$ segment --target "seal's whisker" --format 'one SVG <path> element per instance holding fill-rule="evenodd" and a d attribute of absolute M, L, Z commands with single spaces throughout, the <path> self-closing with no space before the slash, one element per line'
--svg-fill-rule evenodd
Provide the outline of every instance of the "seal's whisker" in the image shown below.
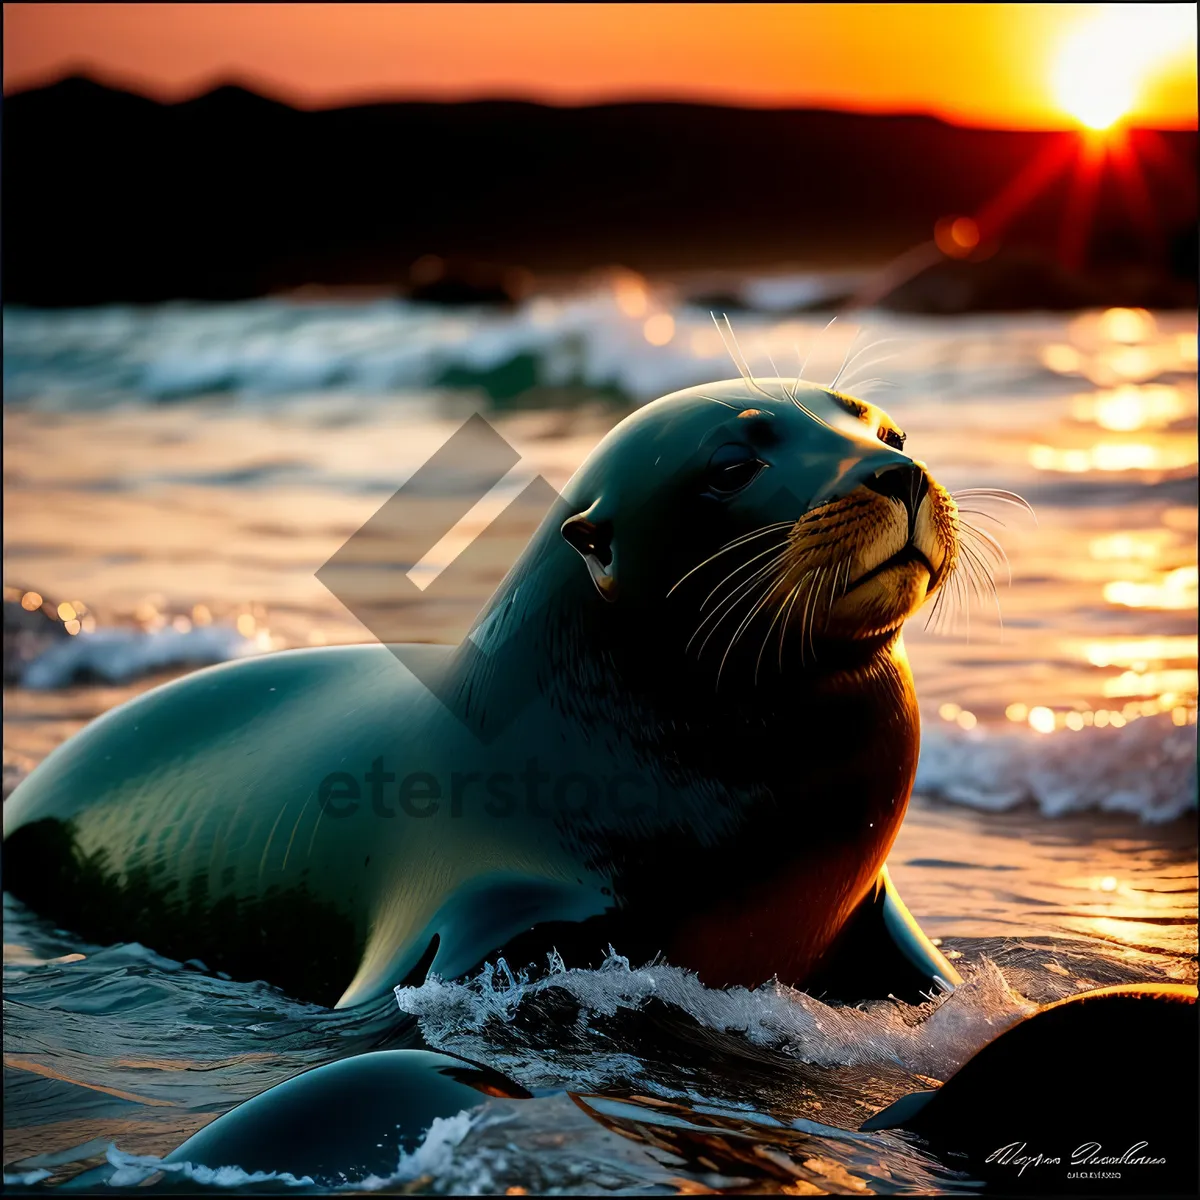
<path fill-rule="evenodd" d="M 798 387 L 802 380 L 803 371 L 807 362 L 806 356 L 802 358 L 798 343 L 793 343 L 793 348 L 796 354 L 797 360 L 800 364 L 800 369 L 792 386 L 789 397 L 793 403 L 797 402 Z"/>
<path fill-rule="evenodd" d="M 841 364 L 836 374 L 828 386 L 829 390 L 835 390 L 838 382 L 846 368 L 850 357 L 850 352 L 858 336 L 857 332 L 848 345 Z"/>
<path fill-rule="evenodd" d="M 961 533 L 973 540 L 980 550 L 990 552 L 991 556 L 997 565 L 1003 565 L 1007 572 L 1007 582 L 1011 587 L 1012 579 L 1011 564 L 1001 544 L 987 531 L 979 528 L 966 521 L 960 521 Z"/>
<path fill-rule="evenodd" d="M 987 574 L 988 578 L 994 581 L 998 571 L 1004 564 L 995 555 L 991 548 L 970 538 L 968 531 L 962 531 L 960 546 L 965 555 L 969 550 L 972 558 Z"/>
<path fill-rule="evenodd" d="M 1007 564 L 1007 557 L 1000 543 L 986 531 L 979 528 L 968 522 L 959 520 L 959 538 L 969 539 L 986 558 L 998 566 Z"/>
<path fill-rule="evenodd" d="M 785 596 L 776 607 L 774 615 L 764 636 L 756 661 L 754 676 L 754 684 L 757 685 L 759 672 L 763 655 L 769 642 L 771 634 L 780 620 L 787 602 L 787 597 Z M 786 589 L 786 571 L 780 590 Z"/>
<path fill-rule="evenodd" d="M 718 601 L 711 611 L 702 618 L 685 649 L 685 654 L 695 639 L 710 621 L 716 621 L 711 632 L 715 630 L 741 598 L 762 578 L 763 574 L 771 569 L 782 556 L 783 552 L 781 548 L 777 557 L 755 570 L 752 575 L 734 585 Z M 708 637 L 700 648 L 698 655 L 702 653 Z"/>
<path fill-rule="evenodd" d="M 958 513 L 963 514 L 984 517 L 995 522 L 1002 527 L 1008 528 L 1006 524 L 993 514 L 980 510 L 958 507 Z"/>
<path fill-rule="evenodd" d="M 861 378 L 862 372 L 879 366 L 897 357 L 897 354 L 889 354 L 870 361 L 862 365 L 858 374 L 853 376 L 847 376 L 842 386 L 842 392 L 848 392 L 852 389 L 857 393 L 866 382 Z"/>
<path fill-rule="evenodd" d="M 992 571 L 988 568 L 975 544 L 964 541 L 959 544 L 982 584 L 990 591 L 1002 632 L 1003 626 L 1003 621 L 996 583 Z M 981 597 L 981 608 L 983 602 Z"/>
<path fill-rule="evenodd" d="M 809 638 L 809 615 L 818 582 L 820 575 L 820 568 L 816 568 L 813 572 L 814 578 L 807 588 L 803 600 L 800 611 L 799 635 L 800 641 L 800 661 L 803 665 L 807 660 L 807 650 Z"/>
<path fill-rule="evenodd" d="M 853 387 L 856 395 L 861 398 L 864 393 L 864 389 L 874 386 L 882 386 L 891 388 L 895 388 L 899 386 L 894 382 L 881 377 L 874 377 L 857 383 L 847 383 L 847 389 Z"/>
<path fill-rule="evenodd" d="M 785 549 L 783 544 L 773 546 L 769 546 L 761 553 L 735 566 L 725 577 L 718 581 L 715 586 L 701 602 L 700 613 L 707 609 L 709 600 L 712 600 L 714 595 L 740 571 L 744 571 L 751 564 L 773 552 L 778 552 Z"/>
<path fill-rule="evenodd" d="M 684 582 L 694 574 L 723 554 L 741 545 L 779 529 L 792 526 L 796 523 L 789 520 L 774 523 L 738 537 L 722 546 L 713 554 L 691 569 L 674 584 L 667 594 L 667 598 Z"/>
<path fill-rule="evenodd" d="M 804 645 L 807 640 L 815 661 L 815 639 L 813 635 L 813 629 L 817 598 L 827 570 L 827 566 L 818 566 L 815 571 L 815 579 L 808 592 L 802 614 L 801 637 L 801 660 L 804 661 Z"/>
<path fill-rule="evenodd" d="M 962 594 L 962 601 L 961 612 L 964 617 L 966 626 L 966 639 L 970 641 L 970 593 L 969 586 L 971 578 L 969 570 L 964 569 L 959 575 Z"/>
<path fill-rule="evenodd" d="M 729 342 L 725 342 L 725 334 L 716 318 L 715 314 L 710 312 L 735 365 L 743 379 L 751 389 L 755 390 L 768 399 L 775 399 L 757 382 L 741 349 L 726 313 L 721 314 L 733 347 L 731 351 Z"/>
<path fill-rule="evenodd" d="M 820 598 L 823 602 L 821 606 L 824 610 L 821 614 L 821 631 L 827 630 L 834 600 L 837 582 L 841 567 L 841 561 L 835 563 L 825 583 L 824 595 Z M 814 631 L 817 625 L 816 614 L 814 614 Z"/>
<path fill-rule="evenodd" d="M 952 588 L 947 591 L 948 598 L 939 618 L 938 634 L 949 637 L 953 631 L 956 617 L 957 601 L 955 590 Z"/>
<path fill-rule="evenodd" d="M 843 371 L 847 371 L 865 354 L 884 345 L 900 342 L 904 340 L 896 337 L 889 337 L 876 340 L 862 347 L 844 364 Z M 897 356 L 894 352 L 865 365 L 870 366 L 882 361 L 886 361 Z M 849 347 L 846 353 L 849 354 Z"/>
<path fill-rule="evenodd" d="M 842 560 L 835 571 L 834 590 L 831 595 L 826 618 L 826 628 L 832 614 L 832 610 L 837 601 L 846 593 L 852 562 L 852 557 L 848 553 Z"/>
<path fill-rule="evenodd" d="M 750 378 L 748 369 L 738 358 L 727 339 L 725 331 L 722 327 L 716 313 L 710 310 L 710 316 L 713 320 L 722 341 L 724 347 L 731 358 L 742 379 L 750 385 Z M 722 314 L 722 315 L 728 323 L 727 315 Z"/>
<path fill-rule="evenodd" d="M 780 550 L 780 546 L 771 546 L 750 558 L 736 567 L 725 576 L 713 587 L 699 607 L 699 612 L 703 613 L 714 595 L 719 590 L 729 581 L 740 572 L 767 555 Z"/>
<path fill-rule="evenodd" d="M 740 583 L 702 620 L 685 648 L 686 655 L 692 643 L 706 625 L 716 617 L 715 623 L 709 631 L 697 652 L 697 657 L 701 656 L 712 635 L 724 620 L 734 609 L 739 601 L 746 596 L 761 579 L 767 573 L 780 562 L 787 551 L 787 546 L 780 548 L 776 559 L 770 561 L 745 580 Z"/>
<path fill-rule="evenodd" d="M 961 498 L 974 501 L 981 500 L 991 500 L 996 502 L 1009 504 L 1027 511 L 1034 520 L 1035 526 L 1037 522 L 1035 510 L 1024 498 L 1017 494 L 1003 489 L 983 488 L 969 488 L 950 493 L 956 502 Z"/>
<path fill-rule="evenodd" d="M 960 547 L 968 565 L 969 572 L 978 585 L 977 593 L 980 597 L 981 608 L 983 604 L 982 590 L 986 587 L 991 592 L 999 614 L 998 593 L 993 575 L 974 544 L 965 539 L 960 542 Z"/>
<path fill-rule="evenodd" d="M 804 662 L 803 631 L 803 603 L 807 597 L 806 585 L 813 575 L 815 568 L 804 572 L 793 590 L 793 595 L 781 634 L 780 647 L 780 666 L 782 670 L 782 657 L 786 633 L 790 630 L 792 623 L 792 618 L 796 611 L 797 604 L 801 604 L 799 620 L 801 628 L 801 640 L 800 661 Z"/>
<path fill-rule="evenodd" d="M 942 617 L 942 622 L 939 632 L 947 636 L 952 636 L 956 630 L 957 614 L 960 601 L 957 580 L 958 571 L 957 567 L 947 579 L 947 591 L 948 599 Z"/>
<path fill-rule="evenodd" d="M 699 397 L 738 412 L 742 411 L 742 406 L 735 405 L 711 396 L 704 395 Z"/>
<path fill-rule="evenodd" d="M 765 578 L 767 578 L 767 595 L 775 587 L 775 578 L 762 574 L 752 581 L 752 585 L 744 589 L 735 602 L 727 607 L 725 611 L 706 636 L 697 653 L 697 658 L 701 657 L 708 642 L 727 616 L 729 616 L 735 612 L 738 602 L 751 596 L 755 586 Z M 732 647 L 732 641 L 736 639 L 736 634 L 726 651 L 726 657 Z M 778 570 L 779 563 L 769 564 Z M 719 669 L 717 683 L 719 687 L 720 673 Z M 748 601 L 752 608 L 755 601 Z M 722 656 L 722 667 L 725 660 L 725 656 Z"/>
<path fill-rule="evenodd" d="M 966 540 L 960 540 L 959 549 L 962 555 L 967 580 L 970 585 L 971 592 L 979 602 L 982 609 L 983 605 L 983 597 L 981 592 L 977 558 L 972 553 Z"/>
<path fill-rule="evenodd" d="M 939 612 L 941 611 L 946 591 L 945 585 L 948 579 L 943 581 L 942 586 L 926 619 L 923 629 L 936 633 L 940 632 L 939 625 Z"/>
<path fill-rule="evenodd" d="M 796 525 L 796 521 L 791 519 L 776 522 L 739 536 L 724 544 L 720 552 L 737 546 L 773 530 L 781 528 L 791 528 Z"/>
<path fill-rule="evenodd" d="M 937 633 L 939 629 L 939 614 L 942 610 L 948 576 L 942 581 L 942 585 L 925 620 L 924 629 Z"/>
<path fill-rule="evenodd" d="M 832 605 L 832 597 L 836 582 L 840 563 L 838 563 L 828 570 L 821 582 L 821 589 L 817 595 L 812 615 L 811 634 L 814 640 L 813 646 L 815 659 L 815 636 L 819 627 L 823 632 L 827 627 Z"/>
<path fill-rule="evenodd" d="M 850 559 L 848 555 L 835 565 L 827 598 L 825 617 L 822 629 L 828 630 L 834 606 L 844 593 L 845 582 L 848 582 L 849 566 Z"/>
<path fill-rule="evenodd" d="M 764 391 L 757 384 L 753 373 L 749 366 L 748 360 L 741 348 L 727 313 L 721 314 L 738 359 L 745 369 L 744 377 L 748 383 L 759 391 Z"/>
<path fill-rule="evenodd" d="M 788 395 L 786 386 L 782 381 L 778 368 L 770 352 L 769 346 L 766 342 L 766 338 L 763 334 L 763 351 L 771 367 L 773 373 L 773 377 L 780 381 L 782 391 L 786 398 Z"/>
<path fill-rule="evenodd" d="M 781 673 L 783 669 L 783 655 L 787 632 L 790 630 L 797 603 L 801 595 L 800 585 L 798 583 L 790 595 L 788 608 L 781 626 L 778 648 L 778 663 Z"/>
<path fill-rule="evenodd" d="M 798 343 L 792 343 L 796 354 L 797 360 L 800 364 L 799 371 L 794 381 L 790 394 L 790 399 L 798 408 L 801 404 L 798 400 L 798 390 L 801 383 L 806 382 L 803 377 L 811 351 L 811 346 L 809 352 L 802 356 L 800 350 Z"/>
<path fill-rule="evenodd" d="M 823 426 L 829 430 L 834 428 L 826 421 L 797 399 L 793 398 L 793 402 L 798 409 L 816 423 Z"/>
<path fill-rule="evenodd" d="M 734 647 L 757 614 L 769 600 L 776 590 L 781 572 L 777 570 L 767 581 L 767 585 L 758 601 L 752 605 L 735 632 L 731 638 L 723 655 L 717 673 L 716 687 L 718 691 L 725 663 Z"/>
<path fill-rule="evenodd" d="M 944 630 L 947 622 L 949 611 L 953 603 L 952 593 L 949 586 L 957 569 L 957 558 L 950 565 L 944 578 L 930 618 L 933 624 L 934 631 L 940 635 Z M 952 598 L 947 601 L 947 595 Z M 929 627 L 928 620 L 925 628 Z"/>
<path fill-rule="evenodd" d="M 1003 634 L 1003 620 L 999 602 L 998 593 L 994 581 L 989 573 L 985 571 L 981 573 L 982 577 L 982 583 L 986 586 L 986 590 L 990 591 L 996 612 L 1002 638 Z M 983 600 L 981 598 L 981 612 L 984 606 Z"/>
<path fill-rule="evenodd" d="M 963 583 L 960 563 L 956 561 L 948 576 L 945 585 L 949 598 L 944 616 L 945 623 L 943 630 L 948 636 L 952 636 L 957 632 L 959 615 L 962 611 L 963 593 Z"/>
<path fill-rule="evenodd" d="M 788 599 L 787 612 L 783 622 L 779 627 L 779 671 L 784 670 L 784 642 L 787 636 L 787 631 L 792 628 L 792 615 L 796 610 L 796 604 L 803 594 L 804 582 L 813 572 L 806 571 L 796 582 Z M 803 660 L 803 647 L 799 657 Z"/>
<path fill-rule="evenodd" d="M 959 615 L 961 611 L 963 596 L 963 587 L 961 559 L 956 555 L 954 564 L 947 582 L 950 585 L 948 589 L 949 597 L 944 615 L 945 631 L 948 635 L 952 635 L 957 631 Z"/>
<path fill-rule="evenodd" d="M 899 356 L 897 352 L 881 355 L 860 364 L 856 372 L 850 372 L 849 367 L 868 350 L 875 347 L 871 346 L 859 351 L 847 366 L 847 371 L 843 373 L 843 377 L 846 381 L 844 387 L 848 388 L 854 385 L 852 381 L 861 377 L 862 372 L 876 367 L 882 364 L 893 360 Z"/>
<path fill-rule="evenodd" d="M 812 350 L 820 339 L 837 320 L 836 313 L 819 333 L 814 337 L 810 346 L 804 357 L 792 391 L 792 400 L 799 407 L 803 408 L 797 399 L 798 388 L 803 379 L 803 375 L 810 357 Z M 799 348 L 797 344 L 796 349 L 799 358 Z"/>

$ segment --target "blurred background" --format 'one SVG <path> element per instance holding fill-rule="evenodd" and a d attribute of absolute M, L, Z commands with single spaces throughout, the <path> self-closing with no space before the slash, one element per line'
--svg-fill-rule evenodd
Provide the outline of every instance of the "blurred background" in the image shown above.
<path fill-rule="evenodd" d="M 1012 570 L 935 635 L 918 615 L 905 632 L 924 716 L 917 792 L 889 865 L 914 914 L 964 968 L 986 954 L 1035 1000 L 1122 978 L 1196 978 L 1197 458 L 1197 5 L 6 5 L 4 9 L 4 795 L 62 740 L 117 703 L 196 665 L 288 648 L 370 640 L 372 634 L 319 583 L 314 573 L 473 412 L 483 412 L 522 456 L 515 470 L 420 564 L 398 551 L 384 564 L 428 581 L 538 473 L 560 488 L 603 434 L 634 408 L 668 391 L 736 374 L 710 314 L 726 314 L 754 372 L 832 381 L 887 408 L 944 486 L 1012 489 L 1035 506 L 1038 522 L 1003 504 L 973 518 L 1004 544 Z M 5 898 L 5 962 L 6 1160 L 43 1173 L 121 1147 L 160 1154 L 217 1112 L 320 1055 L 274 1040 L 280 1028 L 317 1029 L 304 1007 L 182 970 L 138 947 L 92 948 L 46 928 Z M 494 538 L 489 569 L 389 615 L 410 641 L 457 641 L 515 557 L 537 517 L 517 539 Z M 512 1182 L 537 1191 L 542 1166 L 524 1161 Z M 897 1160 L 886 1179 L 928 1189 Z"/>
<path fill-rule="evenodd" d="M 921 915 L 953 925 L 1084 931 L 1174 953 L 1193 947 L 1197 576 L 1197 142 L 1195 5 L 9 5 L 4 10 L 5 792 L 56 743 L 110 705 L 184 668 L 245 654 L 371 637 L 313 574 L 470 413 L 481 410 L 520 452 L 523 461 L 457 532 L 477 536 L 533 474 L 561 487 L 607 428 L 655 395 L 735 373 L 710 314 L 727 314 L 752 369 L 828 382 L 846 362 L 843 386 L 888 407 L 945 486 L 1011 488 L 1034 504 L 1037 525 L 1012 508 L 980 519 L 1006 546 L 1013 573 L 936 637 L 914 619 L 907 635 L 926 721 L 919 788 L 943 837 L 983 838 L 982 813 L 1008 812 L 1052 839 L 1068 826 L 1038 820 L 1082 813 L 1069 880 L 998 826 L 1038 905 L 973 896 L 961 872 L 897 865 L 930 899 Z M 520 548 L 497 543 L 493 571 L 400 613 L 410 640 L 456 641 Z M 1122 851 L 1131 828 L 1159 850 Z"/>

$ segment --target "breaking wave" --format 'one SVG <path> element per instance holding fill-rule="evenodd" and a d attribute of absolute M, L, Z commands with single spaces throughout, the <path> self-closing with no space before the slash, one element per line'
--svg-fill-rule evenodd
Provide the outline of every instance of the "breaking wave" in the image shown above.
<path fill-rule="evenodd" d="M 1156 717 L 1146 717 L 1119 728 L 1086 727 L 1076 732 L 1045 736 L 1026 730 L 1002 731 L 980 728 L 963 732 L 936 725 L 924 731 L 915 790 L 930 797 L 987 811 L 1005 811 L 1023 804 L 1035 804 L 1043 814 L 1053 817 L 1091 809 L 1134 814 L 1148 822 L 1166 822 L 1197 807 L 1197 726 L 1174 726 L 1168 713 Z"/>
<path fill-rule="evenodd" d="M 647 1057 L 633 1027 L 652 1008 L 668 1010 L 667 1022 L 682 1021 L 726 1037 L 734 1054 L 740 1041 L 750 1054 L 767 1049 L 789 1063 L 829 1068 L 892 1069 L 939 1078 L 947 1076 L 983 1044 L 1033 1010 L 1033 1005 L 1013 990 L 995 965 L 985 958 L 962 986 L 912 1007 L 891 999 L 852 1007 L 833 1006 L 776 981 L 755 989 L 706 987 L 693 972 L 660 961 L 636 969 L 613 949 L 598 969 L 570 969 L 554 954 L 545 973 L 535 978 L 528 970 L 514 972 L 502 958 L 467 981 L 448 981 L 432 976 L 419 986 L 395 989 L 400 1011 L 417 1016 L 423 1037 L 435 1048 L 492 1064 L 530 1088 L 567 1087 L 576 1090 L 634 1084 L 673 1098 L 688 1097 L 690 1089 L 665 1086 L 654 1063 L 680 1065 L 668 1042 Z M 563 1025 L 572 1031 L 564 1041 Z"/>

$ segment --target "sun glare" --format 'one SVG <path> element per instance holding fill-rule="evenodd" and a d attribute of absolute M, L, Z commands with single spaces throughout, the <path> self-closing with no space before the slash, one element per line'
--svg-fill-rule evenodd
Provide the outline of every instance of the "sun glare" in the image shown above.
<path fill-rule="evenodd" d="M 1134 111 L 1148 83 L 1191 35 L 1190 24 L 1194 19 L 1194 7 L 1185 5 L 1116 4 L 1105 6 L 1101 13 L 1071 32 L 1063 44 L 1053 70 L 1053 85 L 1056 101 L 1063 110 L 1089 129 L 1106 130 Z"/>

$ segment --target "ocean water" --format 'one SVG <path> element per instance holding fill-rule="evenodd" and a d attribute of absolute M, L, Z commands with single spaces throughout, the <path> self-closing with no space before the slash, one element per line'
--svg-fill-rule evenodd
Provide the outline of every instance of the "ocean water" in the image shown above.
<path fill-rule="evenodd" d="M 740 347 L 754 372 L 830 381 L 885 406 L 909 435 L 908 447 L 947 488 L 1005 488 L 1023 495 L 1037 514 L 997 504 L 973 519 L 1002 542 L 1011 569 L 936 632 L 914 618 L 905 634 L 921 700 L 924 734 L 916 797 L 889 864 L 911 910 L 962 969 L 968 985 L 919 1009 L 836 1010 L 785 988 L 713 993 L 669 964 L 624 963 L 617 948 L 603 971 L 495 965 L 473 981 L 430 981 L 369 1012 L 346 1015 L 303 1006 L 265 985 L 230 982 L 137 945 L 88 947 L 5 898 L 5 1178 L 41 1187 L 106 1162 L 115 1185 L 277 1187 L 239 1175 L 161 1176 L 155 1159 L 233 1104 L 313 1063 L 415 1039 L 501 1067 L 538 1094 L 429 1131 L 419 1162 L 399 1163 L 389 1186 L 448 1192 L 639 1190 L 660 1193 L 703 1187 L 897 1192 L 959 1187 L 914 1146 L 890 1135 L 848 1133 L 892 1098 L 948 1075 L 973 1049 L 1035 1003 L 1122 978 L 1194 980 L 1196 945 L 1197 399 L 1195 315 L 1133 311 L 925 319 L 861 312 L 850 321 L 772 313 L 771 297 L 814 294 L 820 280 L 749 280 L 744 289 L 759 308 L 730 315 Z M 5 637 L 17 663 L 5 692 L 5 790 L 86 721 L 174 672 L 236 656 L 371 637 L 313 574 L 470 414 L 481 411 L 520 454 L 520 464 L 458 530 L 461 547 L 535 474 L 561 487 L 607 429 L 635 406 L 673 389 L 736 374 L 708 312 L 675 289 L 622 273 L 506 311 L 445 310 L 390 301 L 348 304 L 285 301 L 5 314 L 5 597 L 24 622 Z M 500 545 L 471 592 L 404 610 L 412 641 L 456 641 L 512 559 Z M 428 575 L 458 552 L 452 538 L 419 565 Z"/>

